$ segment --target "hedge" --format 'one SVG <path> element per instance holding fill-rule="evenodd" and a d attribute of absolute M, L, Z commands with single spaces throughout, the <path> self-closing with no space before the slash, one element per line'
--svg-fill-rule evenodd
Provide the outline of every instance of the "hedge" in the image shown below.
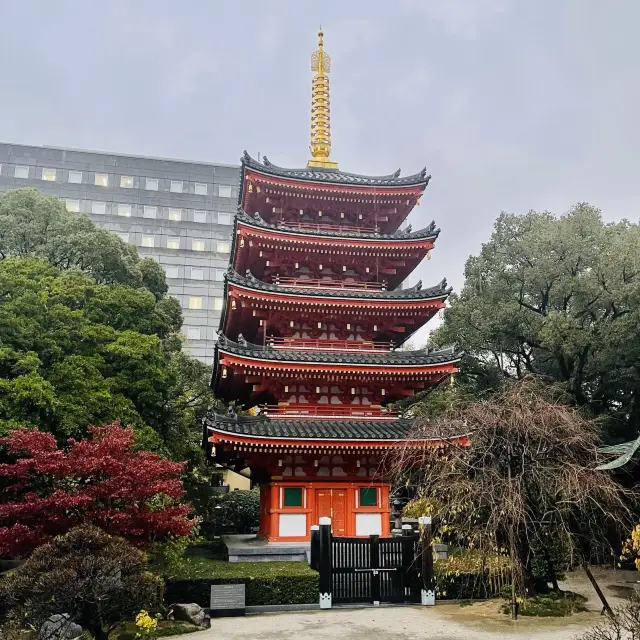
<path fill-rule="evenodd" d="M 211 585 L 230 584 L 245 584 L 246 606 L 316 603 L 318 599 L 319 587 L 318 574 L 302 562 L 249 562 L 231 563 L 209 560 L 206 572 L 204 562 L 199 562 L 195 567 L 185 563 L 182 574 L 168 580 L 165 589 L 165 602 L 169 604 L 180 602 L 194 602 L 203 607 L 210 607 L 210 589 Z"/>

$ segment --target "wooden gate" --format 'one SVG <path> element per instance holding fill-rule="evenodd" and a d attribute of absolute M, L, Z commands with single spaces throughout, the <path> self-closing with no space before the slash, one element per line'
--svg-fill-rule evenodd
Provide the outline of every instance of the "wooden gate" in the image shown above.
<path fill-rule="evenodd" d="M 406 529 L 401 537 L 383 538 L 375 534 L 367 538 L 341 537 L 332 535 L 329 526 L 322 532 L 322 526 L 312 530 L 311 549 L 311 566 L 320 572 L 320 606 L 329 606 L 333 603 L 420 603 L 423 599 L 424 586 L 423 579 L 425 558 L 421 552 L 422 545 L 418 534 Z"/>

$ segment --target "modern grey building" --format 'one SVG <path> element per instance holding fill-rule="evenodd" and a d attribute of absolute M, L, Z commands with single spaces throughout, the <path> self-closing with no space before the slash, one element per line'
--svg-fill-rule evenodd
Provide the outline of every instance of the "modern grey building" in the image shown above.
<path fill-rule="evenodd" d="M 165 269 L 170 293 L 180 301 L 184 317 L 183 331 L 186 350 L 206 363 L 212 364 L 216 336 L 223 299 L 223 278 L 228 265 L 233 218 L 238 196 L 239 166 L 60 148 L 0 143 L 0 193 L 16 188 L 33 187 L 45 194 L 57 196 L 64 200 L 69 211 L 86 213 L 96 224 L 118 234 L 124 241 L 136 245 L 140 254 L 157 260 Z"/>

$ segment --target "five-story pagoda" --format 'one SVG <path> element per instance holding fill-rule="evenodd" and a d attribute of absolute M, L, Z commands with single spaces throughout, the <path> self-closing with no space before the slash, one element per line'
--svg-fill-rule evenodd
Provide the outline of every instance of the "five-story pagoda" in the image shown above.
<path fill-rule="evenodd" d="M 311 159 L 305 169 L 286 169 L 252 159 L 246 152 L 242 158 L 240 195 L 212 381 L 215 396 L 246 408 L 259 407 L 259 415 L 210 415 L 205 422 L 205 443 L 214 461 L 237 470 L 250 469 L 251 479 L 261 490 L 260 535 L 272 541 L 305 541 L 320 517 L 331 516 L 334 533 L 344 535 L 389 535 L 389 488 L 383 464 L 384 452 L 405 439 L 413 424 L 387 408 L 389 404 L 437 384 L 456 371 L 460 356 L 453 351 L 401 350 L 397 349 L 443 307 L 450 291 L 444 280 L 433 287 L 399 287 L 433 247 L 439 232 L 433 223 L 418 232 L 400 228 L 430 182 L 425 170 L 403 178 L 399 172 L 387 176 L 369 177 L 340 171 L 330 158 L 329 61 L 319 32 L 319 48 L 312 56 L 313 71 Z M 441 446 L 441 440 L 423 441 L 420 446 Z"/>

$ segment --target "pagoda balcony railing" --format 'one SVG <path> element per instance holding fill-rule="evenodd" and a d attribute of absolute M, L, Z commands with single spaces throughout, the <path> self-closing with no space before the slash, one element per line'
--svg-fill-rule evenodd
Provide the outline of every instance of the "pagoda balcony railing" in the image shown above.
<path fill-rule="evenodd" d="M 390 421 L 398 419 L 398 414 L 378 405 L 305 405 L 298 404 L 294 405 L 260 405 L 261 414 L 276 419 L 323 419 L 360 420 L 365 419 L 386 420 Z"/>
<path fill-rule="evenodd" d="M 267 337 L 267 343 L 276 349 L 291 350 L 312 350 L 348 352 L 360 352 L 364 351 L 369 352 L 388 352 L 394 349 L 395 344 L 389 341 L 351 340 L 320 339 L 306 338 L 272 337 Z"/>
<path fill-rule="evenodd" d="M 360 233 L 370 235 L 379 233 L 379 228 L 375 227 L 361 227 L 352 225 L 336 224 L 326 222 L 323 224 L 294 221 L 281 223 L 287 226 L 287 227 L 304 231 L 330 231 L 353 233 Z"/>
<path fill-rule="evenodd" d="M 287 276 L 274 276 L 273 281 L 277 285 L 301 288 L 318 289 L 341 289 L 353 291 L 365 291 L 378 292 L 386 290 L 386 283 L 370 282 L 362 282 L 343 280 L 336 280 L 309 278 L 303 278 Z"/>

